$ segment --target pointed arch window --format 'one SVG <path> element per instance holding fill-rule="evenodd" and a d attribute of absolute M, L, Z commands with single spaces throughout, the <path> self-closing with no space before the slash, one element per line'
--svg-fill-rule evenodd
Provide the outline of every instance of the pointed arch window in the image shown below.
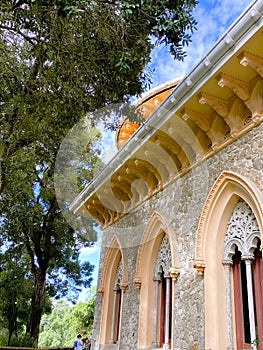
<path fill-rule="evenodd" d="M 164 235 L 159 249 L 156 263 L 154 276 L 153 279 L 155 283 L 155 298 L 154 321 L 154 338 L 152 344 L 152 348 L 162 347 L 166 349 L 170 348 L 172 334 L 171 330 L 172 318 L 172 292 L 171 279 L 169 271 L 171 267 L 171 253 L 169 240 L 167 236 L 168 235 Z"/>
<path fill-rule="evenodd" d="M 122 278 L 123 271 L 122 266 L 122 261 L 120 260 L 118 264 L 113 290 L 113 310 L 112 317 L 111 336 L 110 343 L 113 344 L 117 343 L 119 339 L 120 323 L 121 314 L 122 296 L 122 292 L 120 286 L 120 285 Z"/>
<path fill-rule="evenodd" d="M 262 289 L 263 283 L 262 260 L 262 253 L 260 249 L 261 242 L 259 228 L 255 217 L 251 209 L 246 202 L 240 199 L 229 221 L 225 237 L 224 248 L 223 263 L 225 267 L 227 277 L 226 282 L 228 317 L 228 338 L 229 348 L 233 348 L 233 319 L 235 320 L 235 328 L 236 350 L 242 350 L 246 344 L 253 343 L 256 339 L 263 340 L 263 293 Z M 254 346 L 254 349 L 263 349 L 262 343 L 258 347 Z M 231 291 L 231 281 L 233 281 L 232 287 L 234 292 Z M 234 313 L 233 318 L 231 311 L 234 308 Z"/>

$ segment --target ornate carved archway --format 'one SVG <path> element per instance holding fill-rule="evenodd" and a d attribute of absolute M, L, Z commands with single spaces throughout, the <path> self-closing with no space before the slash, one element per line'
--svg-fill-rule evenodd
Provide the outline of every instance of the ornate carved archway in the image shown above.
<path fill-rule="evenodd" d="M 242 176 L 233 172 L 223 171 L 210 191 L 202 210 L 201 216 L 199 222 L 196 240 L 195 265 L 199 273 L 203 273 L 206 263 L 205 255 L 206 245 L 209 233 L 209 227 L 216 216 L 224 217 L 224 211 L 228 205 L 230 211 L 233 210 L 239 198 L 242 198 L 252 209 L 257 220 L 261 234 L 261 240 L 262 242 L 263 226 L 263 198 L 262 194 L 253 182 Z"/>
<path fill-rule="evenodd" d="M 235 173 L 226 171 L 221 173 L 211 190 L 208 196 L 202 211 L 196 239 L 196 245 L 195 266 L 198 272 L 202 274 L 204 272 L 206 333 L 206 348 L 222 349 L 228 347 L 227 331 L 228 329 L 228 320 L 227 313 L 232 311 L 227 309 L 226 290 L 226 273 L 222 262 L 224 247 L 225 236 L 229 220 L 240 198 L 249 205 L 257 221 L 262 242 L 263 224 L 263 198 L 262 194 L 253 182 L 249 179 Z"/>

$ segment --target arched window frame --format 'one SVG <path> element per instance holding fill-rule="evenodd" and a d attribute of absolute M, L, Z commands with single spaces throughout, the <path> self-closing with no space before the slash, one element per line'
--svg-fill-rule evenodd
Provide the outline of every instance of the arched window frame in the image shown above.
<path fill-rule="evenodd" d="M 174 295 L 174 284 L 179 274 L 180 269 L 179 258 L 176 235 L 171 226 L 168 226 L 162 216 L 158 212 L 154 212 L 143 234 L 138 251 L 135 277 L 134 282 L 140 292 L 139 320 L 138 339 L 138 348 L 151 348 L 154 336 L 154 317 L 155 293 L 151 292 L 155 289 L 155 283 L 153 279 L 158 253 L 164 234 L 166 234 L 169 240 L 171 251 L 171 264 L 170 273 L 172 280 L 172 295 Z M 172 341 L 171 347 L 173 347 L 173 334 L 171 335 Z M 172 305 L 172 310 L 174 310 L 174 305 Z M 172 298 L 172 302 L 174 302 L 174 298 Z"/>
<path fill-rule="evenodd" d="M 263 223 L 263 197 L 262 193 L 250 179 L 234 172 L 224 171 L 215 182 L 210 191 L 204 204 L 200 217 L 196 238 L 196 249 L 194 265 L 199 275 L 204 274 L 205 308 L 205 348 L 223 349 L 232 348 L 229 346 L 228 325 L 228 321 L 227 316 L 230 310 L 225 297 L 227 287 L 226 282 L 228 279 L 226 270 L 222 264 L 222 253 L 224 249 L 224 237 L 229 219 L 239 199 L 242 198 L 251 208 L 257 220 L 258 224 L 262 243 Z"/>
<path fill-rule="evenodd" d="M 224 252 L 222 261 L 225 267 L 228 278 L 226 281 L 227 287 L 226 298 L 230 308 L 235 310 L 234 316 L 235 320 L 236 345 L 237 349 L 241 349 L 245 346 L 256 341 L 256 339 L 263 339 L 262 319 L 262 312 L 256 312 L 256 304 L 262 309 L 262 285 L 263 281 L 262 270 L 262 253 L 261 256 L 261 272 L 257 273 L 257 280 L 255 280 L 255 252 L 260 242 L 260 233 L 256 219 L 250 207 L 243 200 L 239 200 L 229 221 L 225 237 Z M 231 313 L 228 313 L 228 324 L 229 344 L 233 344 L 233 318 Z M 231 282 L 230 269 L 231 269 L 233 284 L 233 293 L 230 285 Z M 248 325 L 245 332 L 245 319 Z M 256 342 L 251 346 L 256 348 Z"/>
<path fill-rule="evenodd" d="M 121 317 L 122 295 L 121 288 L 121 283 L 123 272 L 122 261 L 120 258 L 118 265 L 114 284 L 113 289 L 113 306 L 112 315 L 111 330 L 111 334 L 110 343 L 113 344 L 117 343 L 119 340 L 120 327 Z"/>
<path fill-rule="evenodd" d="M 154 335 L 152 345 L 153 349 L 154 348 L 162 346 L 165 349 L 169 349 L 171 344 L 171 328 L 172 324 L 171 313 L 171 309 L 172 291 L 170 270 L 171 268 L 171 252 L 170 245 L 168 237 L 164 235 L 159 249 L 153 279 L 155 283 L 155 299 L 154 312 L 155 310 L 154 319 Z"/>
<path fill-rule="evenodd" d="M 100 344 L 108 344 L 115 343 L 121 339 L 120 332 L 121 332 L 122 314 L 125 290 L 128 285 L 128 263 L 127 254 L 120 243 L 119 239 L 114 235 L 106 252 L 101 271 L 101 276 L 99 280 L 98 294 L 103 298 L 102 303 L 100 327 Z M 120 265 L 121 267 L 121 276 L 120 273 Z M 117 313 L 119 317 L 116 317 Z"/>

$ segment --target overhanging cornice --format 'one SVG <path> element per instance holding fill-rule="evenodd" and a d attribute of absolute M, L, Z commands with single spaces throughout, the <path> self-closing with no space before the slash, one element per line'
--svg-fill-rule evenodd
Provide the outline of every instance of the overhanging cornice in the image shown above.
<path fill-rule="evenodd" d="M 253 2 L 218 42 L 155 111 L 120 150 L 115 157 L 104 169 L 80 194 L 71 204 L 71 210 L 81 215 L 91 215 L 97 219 L 103 227 L 109 225 L 124 215 L 145 200 L 190 170 L 199 163 L 235 140 L 261 122 L 263 110 L 262 100 L 263 78 L 263 39 L 262 28 L 263 0 Z"/>

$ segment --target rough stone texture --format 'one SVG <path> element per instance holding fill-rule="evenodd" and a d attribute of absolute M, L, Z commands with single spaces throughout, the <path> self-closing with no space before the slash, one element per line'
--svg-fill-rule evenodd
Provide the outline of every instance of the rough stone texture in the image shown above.
<path fill-rule="evenodd" d="M 176 233 L 178 245 L 178 251 L 180 262 L 180 275 L 175 283 L 173 333 L 174 349 L 179 350 L 195 348 L 205 349 L 204 287 L 203 276 L 198 275 L 193 265 L 195 254 L 196 233 L 203 205 L 211 188 L 223 170 L 235 172 L 248 178 L 255 183 L 259 190 L 263 191 L 263 140 L 262 135 L 263 125 L 260 125 L 241 138 L 207 160 L 157 194 L 125 216 L 121 220 L 105 230 L 103 246 L 101 252 L 100 270 L 103 263 L 107 248 L 114 234 L 121 237 L 128 252 L 128 264 L 129 284 L 125 293 L 120 349 L 137 349 L 139 308 L 139 292 L 133 283 L 135 272 L 138 247 L 143 233 L 150 218 L 154 211 L 160 212 L 167 225 L 171 225 Z M 99 333 L 102 298 L 98 295 L 97 300 L 93 336 L 93 348 L 97 350 L 99 346 Z"/>

